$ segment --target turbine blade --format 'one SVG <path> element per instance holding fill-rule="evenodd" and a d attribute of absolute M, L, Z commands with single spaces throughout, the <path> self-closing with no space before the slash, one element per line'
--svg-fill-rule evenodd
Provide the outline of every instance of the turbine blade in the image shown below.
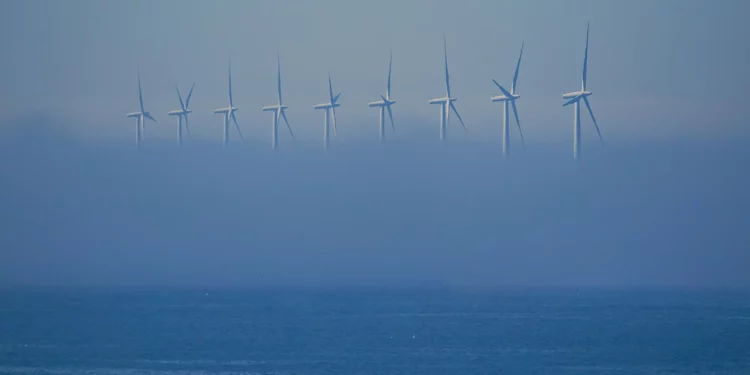
<path fill-rule="evenodd" d="M 282 103 L 282 91 L 281 80 L 280 61 L 280 57 L 277 50 L 277 67 L 278 77 L 277 82 L 278 98 L 278 102 L 280 106 Z"/>
<path fill-rule="evenodd" d="M 157 121 L 156 119 L 152 117 L 149 113 L 144 113 L 144 116 L 150 120 L 156 123 Z"/>
<path fill-rule="evenodd" d="M 583 68 L 582 77 L 582 91 L 585 91 L 587 86 L 587 66 L 588 56 L 589 40 L 589 36 L 590 22 L 587 26 L 586 42 L 585 53 Z"/>
<path fill-rule="evenodd" d="M 468 132 L 468 130 L 465 125 L 463 120 L 462 119 L 453 102 L 451 102 L 450 105 L 450 107 L 456 115 L 465 131 Z M 450 112 L 449 110 L 448 112 Z"/>
<path fill-rule="evenodd" d="M 514 95 L 516 91 L 519 72 L 522 59 L 524 46 L 524 43 L 522 43 L 521 51 L 519 57 L 516 68 L 513 80 L 512 89 L 511 91 Z"/>
<path fill-rule="evenodd" d="M 593 113 L 592 109 L 588 100 L 587 97 L 583 97 L 584 102 L 586 106 L 594 124 L 601 142 L 603 145 L 603 139 L 599 128 Z"/>
<path fill-rule="evenodd" d="M 186 113 L 184 116 L 184 121 L 186 130 L 188 135 L 190 135 L 190 131 L 189 127 L 188 116 Z"/>
<path fill-rule="evenodd" d="M 140 108 L 141 112 L 145 112 L 144 106 L 142 93 L 142 89 L 140 76 L 139 69 L 137 73 L 138 82 L 139 100 Z"/>
<path fill-rule="evenodd" d="M 332 89 L 332 83 L 331 78 L 329 73 L 328 81 L 329 79 L 329 98 L 332 105 L 334 102 L 334 97 Z"/>
<path fill-rule="evenodd" d="M 512 100 L 511 103 L 517 125 L 522 143 L 524 150 L 525 148 L 525 143 L 521 127 L 516 104 L 515 100 Z"/>
<path fill-rule="evenodd" d="M 191 99 L 195 84 L 194 82 L 190 90 L 185 102 L 185 108 L 183 109 L 187 110 L 189 108 L 189 104 Z"/>
<path fill-rule="evenodd" d="M 184 111 L 186 110 L 186 107 L 184 102 L 182 98 L 178 87 L 176 86 L 175 85 L 176 89 L 177 93 L 178 93 L 178 97 L 180 102 L 181 109 Z"/>
<path fill-rule="evenodd" d="M 231 64 L 231 60 L 230 58 L 229 65 L 229 70 L 228 79 L 229 85 L 228 83 L 229 102 L 229 106 L 230 108 L 233 107 L 232 87 L 232 83 Z"/>
<path fill-rule="evenodd" d="M 393 118 L 392 110 L 390 105 L 387 105 L 386 108 L 387 109 L 390 120 L 392 127 L 393 131 L 395 132 L 395 126 Z"/>
<path fill-rule="evenodd" d="M 449 122 L 450 112 L 451 114 L 451 109 L 449 103 L 449 102 L 445 101 L 442 107 L 445 113 L 445 121 L 446 127 Z"/>
<path fill-rule="evenodd" d="M 234 123 L 239 135 L 242 141 L 243 140 L 244 142 L 244 138 L 240 128 L 237 121 L 234 110 L 231 113 L 231 117 Z"/>
<path fill-rule="evenodd" d="M 493 78 L 493 81 L 497 87 L 501 90 L 504 95 L 510 99 L 512 98 L 512 96 L 510 92 L 509 92 L 501 85 L 495 80 Z"/>
<path fill-rule="evenodd" d="M 296 138 L 291 128 L 284 110 L 280 110 L 281 115 L 283 118 L 290 133 L 293 139 L 297 139 Z"/>
<path fill-rule="evenodd" d="M 387 89 L 386 96 L 389 100 L 390 99 L 391 85 L 392 65 L 392 51 L 391 51 L 389 63 L 389 72 L 388 76 Z"/>
<path fill-rule="evenodd" d="M 337 136 L 336 114 L 336 112 L 335 107 L 331 107 L 331 118 L 333 126 L 334 136 Z"/>
<path fill-rule="evenodd" d="M 336 103 L 338 100 L 341 94 L 342 93 L 338 93 L 335 97 L 333 97 L 331 104 L 336 104 Z"/>
<path fill-rule="evenodd" d="M 446 89 L 447 96 L 450 97 L 451 95 L 449 73 L 448 67 L 447 48 L 447 43 L 445 33 L 444 34 L 444 48 L 445 68 Z"/>
<path fill-rule="evenodd" d="M 563 104 L 563 106 L 567 106 L 576 102 L 580 100 L 581 98 L 581 96 L 576 96 Z"/>

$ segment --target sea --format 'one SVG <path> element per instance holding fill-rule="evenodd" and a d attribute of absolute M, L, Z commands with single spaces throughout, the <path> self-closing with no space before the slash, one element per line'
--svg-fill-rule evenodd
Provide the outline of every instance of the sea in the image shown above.
<path fill-rule="evenodd" d="M 532 288 L 459 289 L 451 288 L 419 289 L 362 288 L 318 289 L 76 289 L 21 289 L 0 291 L 0 374 L 272 374 L 276 375 L 383 374 L 465 375 L 472 374 L 606 374 L 629 375 L 654 374 L 750 374 L 750 292 L 746 290 L 704 289 Z"/>

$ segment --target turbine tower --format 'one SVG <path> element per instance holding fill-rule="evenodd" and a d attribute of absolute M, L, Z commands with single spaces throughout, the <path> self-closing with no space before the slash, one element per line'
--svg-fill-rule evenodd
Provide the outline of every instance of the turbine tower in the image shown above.
<path fill-rule="evenodd" d="M 184 102 L 178 87 L 176 89 L 180 103 L 180 110 L 177 110 L 168 112 L 168 115 L 178 117 L 178 146 L 182 146 L 182 140 L 183 116 L 186 130 L 190 135 L 188 120 L 188 114 L 192 112 L 189 108 L 191 98 L 195 84 L 193 83 L 187 97 Z"/>
<path fill-rule="evenodd" d="M 380 115 L 379 120 L 379 130 L 380 140 L 383 141 L 385 140 L 385 110 L 387 110 L 389 116 L 393 131 L 395 132 L 395 127 L 392 114 L 391 106 L 397 102 L 391 100 L 390 96 L 391 86 L 392 60 L 392 52 L 391 54 L 389 65 L 389 71 L 388 75 L 387 88 L 385 96 L 381 95 L 381 100 L 369 103 L 369 107 L 379 107 L 379 111 Z"/>
<path fill-rule="evenodd" d="M 575 160 L 579 159 L 581 151 L 580 122 L 580 100 L 583 100 L 586 106 L 597 131 L 600 140 L 603 145 L 603 139 L 589 102 L 587 97 L 592 95 L 592 92 L 587 91 L 587 73 L 589 38 L 589 25 L 587 25 L 587 30 L 585 54 L 584 58 L 582 74 L 582 87 L 581 91 L 567 93 L 563 94 L 563 99 L 570 99 L 563 104 L 564 107 L 574 103 L 574 158 Z"/>
<path fill-rule="evenodd" d="M 450 83 L 447 54 L 447 43 L 444 33 L 445 70 L 446 88 L 446 96 L 441 98 L 436 98 L 429 101 L 430 104 L 441 104 L 440 125 L 440 139 L 442 143 L 446 137 L 446 129 L 451 111 L 453 111 L 458 118 L 465 131 L 469 132 L 463 121 L 454 104 L 454 102 L 459 99 L 451 97 Z"/>
<path fill-rule="evenodd" d="M 225 148 L 228 144 L 229 136 L 229 123 L 230 117 L 235 125 L 239 135 L 242 140 L 244 140 L 242 133 L 236 119 L 235 112 L 239 110 L 233 104 L 232 87 L 231 64 L 231 59 L 229 63 L 228 86 L 228 93 L 229 105 L 225 108 L 215 109 L 213 113 L 220 113 L 224 115 L 223 132 L 223 143 Z"/>
<path fill-rule="evenodd" d="M 278 104 L 273 106 L 267 106 L 262 108 L 263 111 L 273 111 L 272 138 L 272 149 L 276 150 L 278 142 L 278 124 L 281 116 L 282 116 L 293 139 L 295 138 L 294 134 L 289 124 L 285 111 L 289 106 L 283 105 L 282 94 L 280 64 L 280 58 L 277 53 L 277 67 L 278 77 L 277 81 L 278 99 Z"/>
<path fill-rule="evenodd" d="M 329 103 L 319 104 L 314 106 L 315 109 L 320 109 L 324 110 L 324 143 L 325 149 L 328 149 L 329 141 L 329 137 L 330 123 L 332 120 L 333 126 L 334 137 L 337 133 L 336 122 L 336 113 L 335 108 L 341 106 L 337 102 L 341 94 L 339 92 L 334 96 L 332 88 L 332 84 L 330 74 L 328 78 L 329 84 Z"/>
<path fill-rule="evenodd" d="M 157 122 L 144 107 L 141 83 L 139 69 L 137 73 L 138 81 L 138 87 L 140 111 L 127 114 L 126 117 L 131 118 L 137 118 L 136 131 L 136 145 L 139 149 L 143 134 L 145 131 L 145 119 L 148 119 L 152 121 Z"/>
<path fill-rule="evenodd" d="M 503 119 L 502 134 L 503 132 L 502 147 L 503 155 L 508 156 L 510 151 L 509 128 L 509 103 L 512 105 L 513 111 L 520 135 L 522 143 L 525 149 L 525 144 L 520 124 L 519 118 L 515 101 L 521 97 L 516 93 L 518 78 L 523 52 L 524 45 L 522 44 L 521 51 L 518 60 L 510 92 L 506 90 L 503 86 L 493 79 L 494 84 L 501 90 L 502 95 L 490 97 L 492 102 L 503 102 Z"/>

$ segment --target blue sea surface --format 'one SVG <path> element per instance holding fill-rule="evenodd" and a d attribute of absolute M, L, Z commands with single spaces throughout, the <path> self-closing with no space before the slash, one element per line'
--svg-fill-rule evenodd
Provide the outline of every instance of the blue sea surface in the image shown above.
<path fill-rule="evenodd" d="M 63 289 L 57 290 L 8 290 L 0 292 L 0 374 L 430 374 L 622 374 L 750 374 L 750 291 L 724 290 L 513 289 L 489 290 L 266 290 L 148 290 Z"/>

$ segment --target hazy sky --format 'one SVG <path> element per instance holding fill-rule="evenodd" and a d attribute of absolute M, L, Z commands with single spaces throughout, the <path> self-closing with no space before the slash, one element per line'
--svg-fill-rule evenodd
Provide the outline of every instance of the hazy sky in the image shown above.
<path fill-rule="evenodd" d="M 745 69 L 750 65 L 749 23 L 750 3 L 740 0 L 706 1 L 687 0 L 633 1 L 510 1 L 384 0 L 376 3 L 339 0 L 301 1 L 99 1 L 91 0 L 49 1 L 28 0 L 0 2 L 0 108 L 6 122 L 40 111 L 63 119 L 76 134 L 132 137 L 134 124 L 123 115 L 137 109 L 136 66 L 140 64 L 147 107 L 161 123 L 150 127 L 148 136 L 173 137 L 176 124 L 165 113 L 179 106 L 173 85 L 178 84 L 185 90 L 195 81 L 193 128 L 197 134 L 219 140 L 221 119 L 210 111 L 225 104 L 227 57 L 232 52 L 238 117 L 245 133 L 270 142 L 270 114 L 259 111 L 262 105 L 274 104 L 275 52 L 280 49 L 290 119 L 300 138 L 321 138 L 323 114 L 312 110 L 312 105 L 325 100 L 327 73 L 333 74 L 334 89 L 342 93 L 339 123 L 345 138 L 376 137 L 377 110 L 365 106 L 384 91 L 389 49 L 393 48 L 395 113 L 402 137 L 425 135 L 437 138 L 438 107 L 427 105 L 427 100 L 442 94 L 442 31 L 447 35 L 454 92 L 471 134 L 463 135 L 455 125 L 448 130 L 453 137 L 498 137 L 501 105 L 489 101 L 490 94 L 499 94 L 490 81 L 494 78 L 509 85 L 521 42 L 526 41 L 525 61 L 520 74 L 520 115 L 529 141 L 570 141 L 573 110 L 561 107 L 560 93 L 579 88 L 586 22 L 591 20 L 590 88 L 594 93 L 592 104 L 607 139 L 744 133 L 750 112 L 744 102 L 750 78 Z M 584 124 L 584 139 L 596 137 L 587 119 Z"/>
<path fill-rule="evenodd" d="M 456 142 L 440 147 L 418 142 L 394 143 L 383 149 L 376 141 L 336 144 L 326 154 L 317 141 L 300 141 L 274 154 L 269 148 L 232 143 L 226 151 L 208 141 L 178 150 L 171 140 L 147 142 L 139 152 L 129 140 L 63 142 L 22 136 L 10 141 L 0 140 L 0 285 L 105 285 L 336 286 L 539 285 L 550 286 L 750 286 L 750 231 L 750 177 L 746 172 L 750 154 L 742 142 L 609 142 L 607 148 L 587 147 L 583 161 L 573 164 L 568 144 L 535 144 L 509 162 L 503 162 L 498 146 L 487 142 Z"/>
<path fill-rule="evenodd" d="M 748 149 L 750 68 L 750 1 L 649 1 L 507 1 L 385 0 L 377 2 L 338 0 L 300 1 L 0 1 L 0 266 L 0 286 L 21 284 L 148 285 L 549 285 L 750 285 L 750 153 Z M 583 122 L 583 160 L 572 163 L 572 108 L 562 108 L 561 92 L 579 89 L 586 25 L 591 20 L 589 87 L 594 93 L 591 101 L 607 143 L 600 145 L 588 117 Z M 494 78 L 509 86 L 520 45 L 526 43 L 519 85 L 519 108 L 528 148 L 523 153 L 513 128 L 513 159 L 503 161 L 499 145 L 502 105 L 490 102 Z M 448 126 L 449 143 L 438 148 L 438 108 L 427 101 L 444 93 L 441 33 L 446 32 L 454 96 L 470 131 L 466 135 L 455 122 Z M 271 116 L 260 108 L 275 103 L 276 50 L 281 52 L 287 112 L 299 141 L 294 142 L 282 131 L 279 153 L 270 151 Z M 232 55 L 237 116 L 248 141 L 219 148 L 221 118 L 210 111 L 226 104 L 227 58 Z M 377 110 L 366 105 L 384 91 L 390 49 L 394 55 L 395 142 L 377 143 Z M 322 151 L 322 114 L 311 106 L 326 100 L 328 71 L 340 96 L 339 135 L 328 154 Z M 194 135 L 179 152 L 175 146 L 176 121 L 165 113 L 178 108 L 175 83 L 185 91 L 196 81 L 191 125 Z M 141 70 L 146 107 L 160 122 L 149 126 L 141 151 L 134 150 L 135 122 L 124 115 L 137 109 L 136 66 Z"/>

